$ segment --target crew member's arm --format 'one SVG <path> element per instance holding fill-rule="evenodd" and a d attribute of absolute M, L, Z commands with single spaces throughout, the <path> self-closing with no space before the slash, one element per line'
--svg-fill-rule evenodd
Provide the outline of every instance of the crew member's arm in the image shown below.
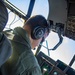
<path fill-rule="evenodd" d="M 0 67 L 5 63 L 10 56 L 12 52 L 11 43 L 10 42 L 5 35 L 0 33 L 0 38 L 1 36 L 0 41 Z"/>

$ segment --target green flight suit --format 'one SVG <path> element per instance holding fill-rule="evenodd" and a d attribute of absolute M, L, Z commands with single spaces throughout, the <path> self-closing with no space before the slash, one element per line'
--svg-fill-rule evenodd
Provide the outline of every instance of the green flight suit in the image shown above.
<path fill-rule="evenodd" d="M 27 33 L 23 28 L 18 27 L 14 29 L 14 35 L 12 36 L 14 36 L 12 40 L 11 38 L 12 48 L 13 46 L 13 51 L 12 55 L 6 63 L 2 66 L 1 71 L 2 69 L 2 74 L 5 75 L 42 75 L 41 72 L 41 70 L 38 64 L 37 60 L 34 55 L 32 51 L 31 52 L 31 47 L 30 40 Z M 9 36 L 10 38 L 12 37 L 10 36 Z"/>

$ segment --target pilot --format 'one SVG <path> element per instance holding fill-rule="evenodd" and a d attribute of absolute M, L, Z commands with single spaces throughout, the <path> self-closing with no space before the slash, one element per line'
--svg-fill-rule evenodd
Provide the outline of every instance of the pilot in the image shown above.
<path fill-rule="evenodd" d="M 49 25 L 46 19 L 41 15 L 36 15 L 34 16 L 33 16 L 26 21 L 23 26 L 24 27 L 16 27 L 13 31 L 13 37 L 14 38 L 10 39 L 12 44 L 13 50 L 13 52 L 11 56 L 6 63 L 2 66 L 1 71 L 2 69 L 2 75 L 42 75 L 41 70 L 36 58 L 33 53 L 32 50 L 33 49 L 37 46 L 39 46 L 40 42 L 44 40 L 49 34 Z"/>

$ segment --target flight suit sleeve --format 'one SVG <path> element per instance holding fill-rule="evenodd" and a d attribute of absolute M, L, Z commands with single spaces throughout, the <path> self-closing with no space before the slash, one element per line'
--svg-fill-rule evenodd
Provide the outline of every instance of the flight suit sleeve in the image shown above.
<path fill-rule="evenodd" d="M 37 59 L 35 58 L 35 56 L 32 55 L 32 53 L 28 53 L 28 54 L 26 54 L 24 53 L 24 55 L 22 55 L 22 58 L 20 59 L 21 61 L 18 63 L 18 65 L 17 65 L 18 67 L 17 67 L 16 75 L 42 75 L 40 67 L 37 61 Z M 23 59 L 22 59 L 23 58 Z"/>
<path fill-rule="evenodd" d="M 39 67 L 36 66 L 36 67 L 26 70 L 22 73 L 19 74 L 21 75 L 42 75 L 41 70 L 40 71 Z"/>
<path fill-rule="evenodd" d="M 4 34 L 2 35 L 0 35 L 1 38 L 2 36 L 2 39 L 0 41 L 0 67 L 5 63 L 10 56 L 12 52 L 11 42 L 10 44 L 10 42 Z"/>
<path fill-rule="evenodd" d="M 33 71 L 29 71 L 31 72 L 27 75 L 42 75 L 41 71 L 36 67 L 35 67 L 31 70 Z"/>
<path fill-rule="evenodd" d="M 6 8 L 6 7 L 2 1 L 3 0 L 0 0 L 0 32 L 2 32 L 6 25 L 8 20 L 8 12 Z"/>

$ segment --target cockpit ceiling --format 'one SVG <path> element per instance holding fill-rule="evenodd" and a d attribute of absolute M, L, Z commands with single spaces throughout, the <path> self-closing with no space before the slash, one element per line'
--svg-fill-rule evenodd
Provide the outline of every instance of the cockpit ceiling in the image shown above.
<path fill-rule="evenodd" d="M 52 20 L 56 23 L 57 22 L 65 24 L 64 25 L 64 32 L 63 30 L 64 34 L 63 35 L 71 39 L 75 40 L 75 0 L 57 0 L 57 3 L 56 0 L 48 0 L 49 2 L 49 13 L 48 20 Z M 56 9 L 56 7 L 57 7 L 57 8 Z"/>

